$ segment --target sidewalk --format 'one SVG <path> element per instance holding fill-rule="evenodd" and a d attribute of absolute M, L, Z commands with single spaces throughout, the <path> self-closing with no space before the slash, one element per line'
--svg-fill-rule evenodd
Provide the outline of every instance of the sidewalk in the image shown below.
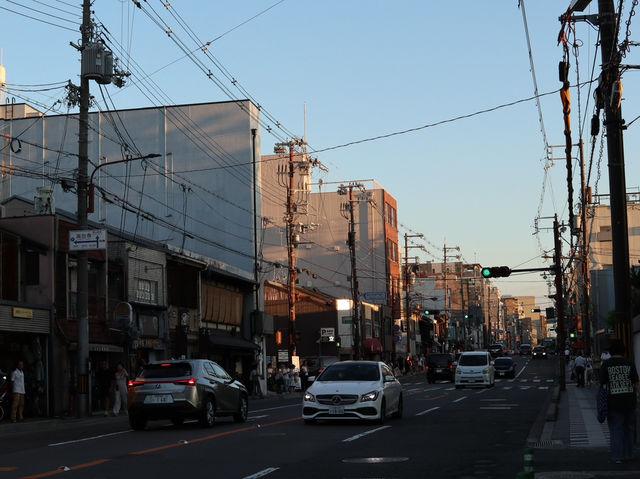
<path fill-rule="evenodd" d="M 561 392 L 556 421 L 545 421 L 537 434 L 533 434 L 528 445 L 534 449 L 534 470 L 536 479 L 567 479 L 636 478 L 640 477 L 640 455 L 637 451 L 633 460 L 622 464 L 614 464 L 609 457 L 609 433 L 607 423 L 601 424 L 596 420 L 596 396 L 598 388 L 597 382 L 583 388 L 577 388 L 575 381 L 567 381 L 565 391 Z M 566 377 L 571 377 L 568 370 Z"/>

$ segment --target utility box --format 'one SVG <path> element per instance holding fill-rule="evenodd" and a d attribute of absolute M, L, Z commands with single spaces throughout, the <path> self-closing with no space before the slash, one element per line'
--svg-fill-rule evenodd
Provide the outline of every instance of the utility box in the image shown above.
<path fill-rule="evenodd" d="M 98 84 L 107 84 L 111 83 L 113 76 L 113 54 L 106 48 L 104 44 L 97 42 L 87 44 L 82 53 L 82 74 L 83 78 L 95 80 Z"/>

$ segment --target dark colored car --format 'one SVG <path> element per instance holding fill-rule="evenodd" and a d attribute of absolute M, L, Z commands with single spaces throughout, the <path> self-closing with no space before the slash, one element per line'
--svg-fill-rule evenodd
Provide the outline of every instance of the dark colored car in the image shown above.
<path fill-rule="evenodd" d="M 516 365 L 513 359 L 509 357 L 500 357 L 495 359 L 494 363 L 495 375 L 499 377 L 506 377 L 515 378 Z"/>
<path fill-rule="evenodd" d="M 425 370 L 428 383 L 432 383 L 439 379 L 454 381 L 455 377 L 454 362 L 452 355 L 444 353 L 434 353 L 426 357 Z"/>
<path fill-rule="evenodd" d="M 314 357 L 310 357 L 303 359 L 307 362 L 308 376 L 308 380 L 313 382 L 320 373 L 321 373 L 330 365 L 338 362 L 339 358 L 335 356 L 318 356 Z"/>
<path fill-rule="evenodd" d="M 519 354 L 522 355 L 531 355 L 532 351 L 531 345 L 529 344 L 521 344 L 519 347 Z"/>
<path fill-rule="evenodd" d="M 536 346 L 533 350 L 531 354 L 533 359 L 546 359 L 547 357 L 547 353 L 546 348 L 541 346 Z"/>
<path fill-rule="evenodd" d="M 491 344 L 488 348 L 488 350 L 492 357 L 495 358 L 503 356 L 505 353 L 504 348 L 502 344 L 497 343 L 495 344 Z"/>
<path fill-rule="evenodd" d="M 181 425 L 185 418 L 197 418 L 203 427 L 212 427 L 217 416 L 232 416 L 236 422 L 246 422 L 248 413 L 248 392 L 244 385 L 234 379 L 221 367 L 213 361 L 197 359 L 152 362 L 144 366 L 137 377 L 128 382 L 128 411 L 130 425 L 134 430 L 145 429 L 148 419 L 170 419 L 177 426 Z"/>

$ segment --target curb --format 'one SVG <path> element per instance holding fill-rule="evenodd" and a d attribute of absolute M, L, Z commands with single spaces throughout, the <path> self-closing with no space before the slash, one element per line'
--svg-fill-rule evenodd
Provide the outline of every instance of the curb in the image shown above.
<path fill-rule="evenodd" d="M 546 421 L 557 421 L 559 403 L 560 401 L 560 396 L 561 392 L 560 390 L 560 386 L 556 384 L 553 389 L 552 393 L 551 400 L 547 408 L 546 415 Z"/>

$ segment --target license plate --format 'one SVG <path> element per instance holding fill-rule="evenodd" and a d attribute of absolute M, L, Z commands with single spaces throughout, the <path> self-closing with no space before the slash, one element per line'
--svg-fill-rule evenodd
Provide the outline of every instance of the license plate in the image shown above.
<path fill-rule="evenodd" d="M 157 395 L 149 395 L 145 397 L 144 403 L 151 404 L 166 404 L 173 403 L 173 399 L 171 395 L 169 394 L 161 394 Z"/>
<path fill-rule="evenodd" d="M 344 413 L 344 407 L 340 406 L 330 406 L 329 409 L 329 414 L 332 415 L 343 415 Z"/>
<path fill-rule="evenodd" d="M 442 373 L 444 371 L 441 369 L 436 369 L 437 374 L 438 373 Z"/>
<path fill-rule="evenodd" d="M 506 374 L 506 372 L 500 371 L 499 370 L 498 375 L 502 376 Z"/>

